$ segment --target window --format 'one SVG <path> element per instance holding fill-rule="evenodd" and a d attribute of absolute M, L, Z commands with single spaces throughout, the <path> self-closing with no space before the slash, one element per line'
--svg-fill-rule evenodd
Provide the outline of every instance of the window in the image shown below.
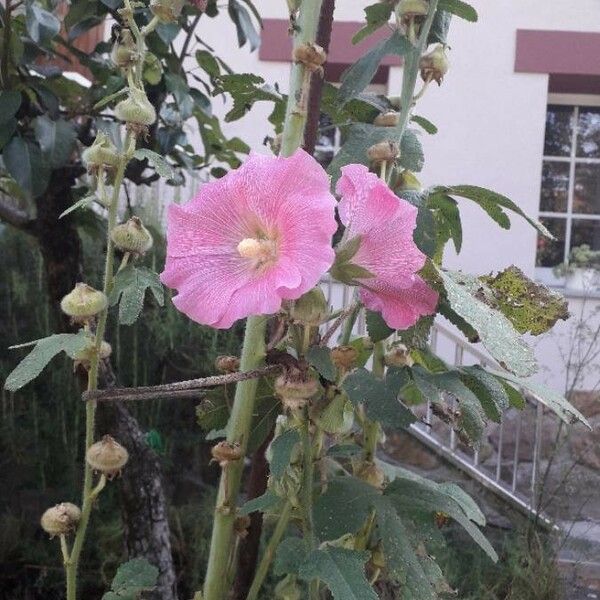
<path fill-rule="evenodd" d="M 540 278 L 550 283 L 561 283 L 552 274 L 552 268 L 566 260 L 571 249 L 582 244 L 588 244 L 595 250 L 600 250 L 600 106 L 565 104 L 550 104 L 547 111 L 539 215 L 541 221 L 552 233 L 557 240 L 551 241 L 545 238 L 538 238 L 536 265 Z"/>

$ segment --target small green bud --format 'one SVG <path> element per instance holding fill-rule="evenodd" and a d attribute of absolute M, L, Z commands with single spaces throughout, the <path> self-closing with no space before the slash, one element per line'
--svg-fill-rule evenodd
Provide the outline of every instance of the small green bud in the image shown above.
<path fill-rule="evenodd" d="M 404 191 L 421 191 L 422 187 L 419 180 L 412 171 L 405 169 L 397 176 L 396 182 L 394 186 L 394 190 L 399 192 Z"/>
<path fill-rule="evenodd" d="M 117 104 L 115 108 L 115 116 L 120 120 L 125 122 L 130 130 L 139 134 L 146 132 L 148 126 L 152 125 L 156 120 L 156 112 L 143 90 L 134 88 L 130 90 L 130 96 Z"/>
<path fill-rule="evenodd" d="M 328 305 L 324 293 L 320 287 L 316 287 L 303 295 L 297 300 L 293 304 L 291 311 L 291 318 L 296 323 L 300 323 L 307 326 L 318 326 L 326 317 L 328 310 Z"/>
<path fill-rule="evenodd" d="M 73 531 L 76 527 L 81 517 L 81 510 L 75 505 L 71 503 L 65 502 L 56 505 L 46 510 L 41 517 L 41 526 L 50 536 L 65 535 Z"/>
<path fill-rule="evenodd" d="M 111 233 L 111 238 L 116 247 L 123 252 L 128 252 L 138 255 L 142 255 L 152 247 L 153 243 L 153 239 L 151 234 L 138 217 L 132 216 L 126 223 L 115 226 Z"/>
<path fill-rule="evenodd" d="M 449 68 L 449 62 L 445 50 L 445 46 L 439 43 L 432 51 L 422 56 L 419 64 L 421 76 L 424 81 L 428 81 L 435 80 L 440 86 Z"/>
<path fill-rule="evenodd" d="M 75 369 L 79 365 L 83 366 L 85 369 L 89 369 L 91 361 L 96 352 L 96 344 L 94 339 L 91 336 L 83 349 L 73 355 Z M 112 350 L 110 344 L 103 340 L 100 347 L 99 354 L 99 359 L 104 360 L 111 356 Z"/>
<path fill-rule="evenodd" d="M 137 60 L 137 47 L 131 31 L 126 28 L 121 28 L 118 38 L 113 45 L 111 52 L 111 60 L 115 66 L 126 69 L 132 66 Z"/>
<path fill-rule="evenodd" d="M 72 291 L 61 300 L 61 308 L 64 313 L 71 317 L 74 322 L 85 322 L 94 317 L 104 310 L 107 305 L 107 298 L 105 294 L 84 283 L 78 283 Z"/>
<path fill-rule="evenodd" d="M 82 153 L 82 159 L 87 168 L 91 172 L 96 172 L 101 168 L 108 170 L 114 169 L 118 165 L 120 158 L 117 148 L 106 134 L 102 132 L 98 132 L 93 144 L 87 148 Z"/>
<path fill-rule="evenodd" d="M 121 470 L 127 462 L 129 457 L 127 450 L 110 435 L 105 435 L 101 440 L 92 444 L 86 453 L 86 461 L 92 469 L 105 475 L 110 479 L 119 474 Z"/>
<path fill-rule="evenodd" d="M 184 0 L 151 0 L 149 7 L 152 13 L 163 23 L 171 23 L 177 21 L 177 20 L 181 13 L 184 5 Z"/>

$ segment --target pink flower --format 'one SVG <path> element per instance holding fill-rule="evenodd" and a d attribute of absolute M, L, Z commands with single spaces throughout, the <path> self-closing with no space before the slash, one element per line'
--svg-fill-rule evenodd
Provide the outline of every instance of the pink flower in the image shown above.
<path fill-rule="evenodd" d="M 329 179 L 322 167 L 306 152 L 298 150 L 292 157 L 280 158 L 252 154 L 243 166 L 220 179 L 203 185 L 197 197 L 184 206 L 170 205 L 168 214 L 166 267 L 160 278 L 166 285 L 179 291 L 173 302 L 177 308 L 195 321 L 218 328 L 228 328 L 237 320 L 251 315 L 272 314 L 279 310 L 284 299 L 296 299 L 316 285 L 335 259 L 330 240 L 336 229 L 335 200 L 329 190 Z"/>
<path fill-rule="evenodd" d="M 346 226 L 342 245 L 358 236 L 360 240 L 358 250 L 350 262 L 367 271 L 355 278 L 360 286 L 360 299 L 367 308 L 381 313 L 387 324 L 394 329 L 405 329 L 415 324 L 421 316 L 434 314 L 439 296 L 416 274 L 423 266 L 427 257 L 416 247 L 412 235 L 416 226 L 417 208 L 396 196 L 384 182 L 362 165 L 354 164 L 343 167 L 336 191 L 342 196 L 337 209 L 342 223 Z"/>

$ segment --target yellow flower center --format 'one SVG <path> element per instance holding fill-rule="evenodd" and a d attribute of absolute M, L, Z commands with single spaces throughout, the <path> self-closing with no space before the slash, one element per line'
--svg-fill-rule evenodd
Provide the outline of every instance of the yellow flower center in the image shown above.
<path fill-rule="evenodd" d="M 261 238 L 245 238 L 238 244 L 237 249 L 240 255 L 241 256 L 255 261 L 255 266 L 262 266 L 273 263 L 275 261 L 277 254 L 277 250 L 276 243 L 272 240 Z"/>

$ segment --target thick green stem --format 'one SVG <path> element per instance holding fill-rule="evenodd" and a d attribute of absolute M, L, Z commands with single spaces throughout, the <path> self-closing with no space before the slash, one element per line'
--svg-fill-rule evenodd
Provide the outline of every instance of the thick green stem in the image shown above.
<path fill-rule="evenodd" d="M 286 501 L 282 509 L 276 525 L 271 537 L 265 549 L 264 553 L 253 580 L 249 591 L 246 600 L 256 600 L 261 587 L 265 579 L 275 554 L 277 548 L 287 528 L 293 508 L 291 502 Z"/>
<path fill-rule="evenodd" d="M 207 571 L 204 586 L 204 594 L 197 593 L 195 598 L 205 600 L 222 600 L 227 594 L 225 580 L 232 547 L 233 527 L 235 519 L 235 503 L 240 487 L 243 468 L 243 460 L 231 462 L 222 472 L 215 510 L 212 536 Z M 246 451 L 253 413 L 258 379 L 238 382 L 228 428 L 227 440 L 232 443 L 238 443 L 244 456 Z M 266 351 L 265 342 L 267 316 L 251 316 L 247 321 L 240 366 L 240 372 L 251 371 L 261 366 L 264 360 Z"/>
<path fill-rule="evenodd" d="M 302 63 L 295 63 L 292 68 L 286 114 L 282 140 L 281 155 L 286 156 L 293 154 L 302 143 L 307 116 L 307 107 L 310 83 L 310 73 Z M 315 43 L 318 24 L 321 8 L 322 0 L 302 0 L 300 7 L 300 13 L 296 23 L 293 46 L 294 50 L 305 44 Z"/>

